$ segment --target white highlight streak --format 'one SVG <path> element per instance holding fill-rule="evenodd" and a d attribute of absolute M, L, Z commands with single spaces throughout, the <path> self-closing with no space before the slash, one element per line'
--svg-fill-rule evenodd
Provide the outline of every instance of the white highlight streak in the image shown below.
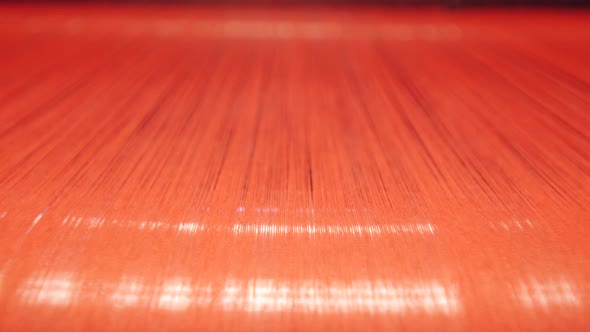
<path fill-rule="evenodd" d="M 115 290 L 107 298 L 114 307 L 122 308 L 143 306 L 168 311 L 183 311 L 192 306 L 201 307 L 212 307 L 227 311 L 256 312 L 293 312 L 340 313 L 353 312 L 379 314 L 405 314 L 411 312 L 429 314 L 451 315 L 457 313 L 461 307 L 455 286 L 448 287 L 437 281 L 418 283 L 395 283 L 385 280 L 358 280 L 346 282 L 323 282 L 315 280 L 291 281 L 267 279 L 245 280 L 229 279 L 218 292 L 213 293 L 213 286 L 209 283 L 196 283 L 186 278 L 172 278 L 164 280 L 161 284 L 144 283 L 138 277 L 124 277 L 119 284 L 101 286 Z M 89 295 L 80 291 L 81 284 L 66 276 L 51 278 L 31 278 L 19 289 L 18 293 L 24 302 L 30 304 L 40 304 L 61 307 L 75 303 L 80 295 Z M 556 303 L 578 301 L 569 287 L 569 292 L 563 290 Z M 91 297 L 101 304 L 100 291 Z M 541 295 L 534 293 L 534 300 L 538 302 Z M 560 290 L 566 286 L 560 285 Z"/>
<path fill-rule="evenodd" d="M 272 280 L 258 279 L 247 283 L 231 280 L 226 283 L 221 295 L 221 303 L 224 309 L 230 311 L 267 312 L 353 312 L 388 313 L 424 312 L 431 314 L 437 313 L 450 314 L 455 313 L 460 306 L 454 289 L 448 289 L 436 282 L 424 284 L 404 285 L 396 285 L 386 281 L 354 281 L 348 284 L 340 283 L 333 283 L 326 285 L 312 281 L 302 281 L 298 287 L 292 287 L 290 282 L 279 282 Z"/>
<path fill-rule="evenodd" d="M 36 278 L 28 280 L 25 284 L 24 289 L 21 289 L 20 295 L 25 302 L 36 304 L 42 304 L 56 306 L 66 306 L 70 304 L 72 300 L 74 292 L 74 284 L 70 277 L 64 277 L 62 278 Z"/>
<path fill-rule="evenodd" d="M 103 218 L 93 217 L 87 218 L 68 216 L 61 223 L 76 228 L 83 225 L 91 229 L 97 229 L 102 227 L 106 224 L 116 225 L 122 227 L 129 227 L 144 231 L 163 231 L 172 230 L 182 234 L 188 234 L 193 235 L 205 232 L 226 232 L 238 235 L 273 236 L 287 236 L 291 235 L 300 236 L 368 236 L 372 237 L 379 236 L 410 234 L 425 236 L 435 235 L 438 226 L 430 223 L 386 224 L 368 224 L 364 225 L 356 224 L 349 225 L 325 224 L 250 224 L 202 224 L 192 221 L 187 221 L 176 224 L 159 221 L 121 221 L 116 219 L 109 222 Z M 277 208 L 253 209 L 258 213 L 278 213 Z M 238 213 L 244 212 L 243 208 L 238 208 Z M 42 214 L 36 220 L 41 218 Z"/>
<path fill-rule="evenodd" d="M 203 232 L 205 229 L 204 225 L 201 225 L 197 223 L 187 222 L 183 223 L 180 223 L 177 228 L 179 233 L 184 233 L 182 232 L 189 233 Z"/>
<path fill-rule="evenodd" d="M 45 212 L 41 212 L 43 213 L 38 214 L 34 220 L 33 221 L 31 225 L 27 230 L 26 233 L 28 234 L 36 225 L 41 219 L 44 216 Z"/>
<path fill-rule="evenodd" d="M 579 297 L 578 292 L 574 290 L 569 282 L 563 278 L 557 281 L 552 281 L 543 283 L 536 280 L 532 280 L 528 282 L 522 282 L 520 288 L 519 297 L 523 304 L 529 307 L 540 307 L 544 309 L 547 309 L 552 306 L 575 305 L 580 305 L 581 301 Z"/>
<path fill-rule="evenodd" d="M 436 226 L 429 223 L 423 224 L 413 224 L 365 225 L 291 225 L 247 224 L 234 224 L 231 230 L 237 235 L 246 234 L 250 234 L 266 236 L 285 235 L 306 235 L 310 236 L 333 235 L 347 235 L 362 236 L 364 235 L 375 236 L 395 234 L 409 234 L 432 235 L 436 232 Z M 217 228 L 218 231 L 224 231 L 223 226 Z"/>
<path fill-rule="evenodd" d="M 162 289 L 161 294 L 158 300 L 158 307 L 162 309 L 170 310 L 174 311 L 186 309 L 191 304 L 192 300 L 192 288 L 189 283 L 179 279 L 177 280 L 172 280 L 168 281 L 164 284 Z"/>
<path fill-rule="evenodd" d="M 111 297 L 111 301 L 113 302 L 115 306 L 122 307 L 132 306 L 137 305 L 140 301 L 144 301 L 145 293 L 143 292 L 144 288 L 143 284 L 135 280 L 128 280 L 130 281 L 124 279 L 119 286 L 115 292 Z"/>
<path fill-rule="evenodd" d="M 523 232 L 529 230 L 533 230 L 534 226 L 528 218 L 524 220 L 520 220 L 506 221 L 496 222 L 490 223 L 490 227 L 494 230 L 499 230 L 507 232 Z"/>

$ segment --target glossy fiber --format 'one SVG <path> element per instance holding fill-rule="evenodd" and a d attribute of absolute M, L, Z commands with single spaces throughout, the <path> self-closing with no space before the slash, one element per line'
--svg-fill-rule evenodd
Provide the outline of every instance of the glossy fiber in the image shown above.
<path fill-rule="evenodd" d="M 466 11 L 371 9 L 230 9 L 197 7 L 1 6 L 0 15 L 0 331 L 589 331 L 590 315 L 590 210 L 590 15 L 584 11 Z"/>

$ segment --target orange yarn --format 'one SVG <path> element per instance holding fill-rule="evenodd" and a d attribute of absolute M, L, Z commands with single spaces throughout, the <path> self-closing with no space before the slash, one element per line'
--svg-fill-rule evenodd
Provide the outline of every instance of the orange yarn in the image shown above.
<path fill-rule="evenodd" d="M 357 10 L 225 10 L 208 8 L 4 7 L 0 14 L 0 288 L 0 331 L 111 331 L 132 330 L 419 331 L 588 330 L 589 269 L 590 143 L 590 23 L 587 13 Z"/>

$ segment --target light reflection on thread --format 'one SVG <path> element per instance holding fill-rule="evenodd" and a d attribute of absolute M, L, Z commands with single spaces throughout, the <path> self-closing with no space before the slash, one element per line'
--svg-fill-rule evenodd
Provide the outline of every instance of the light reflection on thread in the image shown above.
<path fill-rule="evenodd" d="M 195 299 L 193 292 L 193 289 L 188 281 L 180 279 L 175 279 L 166 281 L 163 286 L 158 301 L 158 307 L 161 309 L 177 311 L 186 309 Z M 203 302 L 203 294 L 200 295 L 197 302 Z M 208 304 L 206 303 L 195 303 L 198 304 Z"/>
<path fill-rule="evenodd" d="M 267 235 L 271 236 L 276 235 L 307 235 L 311 236 L 320 235 L 346 235 L 361 236 L 363 235 L 376 236 L 388 234 L 395 234 L 412 233 L 425 235 L 430 234 L 434 234 L 436 230 L 436 226 L 429 223 L 423 224 L 409 224 L 405 225 L 401 224 L 377 225 L 286 225 L 264 224 L 233 224 L 233 233 L 237 235 L 244 234 Z"/>
<path fill-rule="evenodd" d="M 113 304 L 118 307 L 124 307 L 135 306 L 140 303 L 145 301 L 148 295 L 150 294 L 146 294 L 144 284 L 135 279 L 124 278 L 110 298 Z"/>
<path fill-rule="evenodd" d="M 454 292 L 446 290 L 438 284 L 405 287 L 401 286 L 394 286 L 389 283 L 361 281 L 354 282 L 348 285 L 338 284 L 333 284 L 326 287 L 320 287 L 312 282 L 303 282 L 301 286 L 294 288 L 289 287 L 289 283 L 276 283 L 271 280 L 256 280 L 245 286 L 231 281 L 223 290 L 222 301 L 226 310 L 243 310 L 251 312 L 268 311 L 323 312 L 350 312 L 355 311 L 377 313 L 391 312 L 402 313 L 408 311 L 420 311 L 430 313 L 451 313 L 457 311 L 457 301 Z"/>
<path fill-rule="evenodd" d="M 26 281 L 20 291 L 20 297 L 25 303 L 34 304 L 42 304 L 54 306 L 66 306 L 72 303 L 79 285 L 74 283 L 70 277 L 65 276 L 63 277 L 39 278 L 33 278 Z"/>
<path fill-rule="evenodd" d="M 117 289 L 111 298 L 115 306 L 141 305 L 146 303 L 145 298 L 151 294 L 157 294 L 156 308 L 173 311 L 185 310 L 190 306 L 212 306 L 227 311 L 264 312 L 358 312 L 383 313 L 404 313 L 412 311 L 428 313 L 453 314 L 459 309 L 459 301 L 454 287 L 446 288 L 437 282 L 420 284 L 396 285 L 388 281 L 353 281 L 349 283 L 323 283 L 315 281 L 292 282 L 263 279 L 246 281 L 232 279 L 227 281 L 218 295 L 214 296 L 211 285 L 193 285 L 186 279 L 176 279 L 165 280 L 163 285 L 149 291 L 150 287 L 125 280 Z"/>
<path fill-rule="evenodd" d="M 45 212 L 41 212 L 43 213 L 38 214 L 33 221 L 31 225 L 27 230 L 26 233 L 29 233 L 36 225 L 41 219 L 44 216 Z"/>
<path fill-rule="evenodd" d="M 196 285 L 188 279 L 176 278 L 166 280 L 158 287 L 143 283 L 139 279 L 124 278 L 109 297 L 111 303 L 116 307 L 132 307 L 144 305 L 155 295 L 156 301 L 154 305 L 159 309 L 174 311 L 185 310 L 190 306 L 218 306 L 227 311 L 266 312 L 290 311 L 295 312 L 349 312 L 394 313 L 417 312 L 451 314 L 457 312 L 460 307 L 456 287 L 446 287 L 435 281 L 419 284 L 395 284 L 389 281 L 379 280 L 375 281 L 359 280 L 348 283 L 341 282 L 325 283 L 309 280 L 294 283 L 269 279 L 260 279 L 247 281 L 231 279 L 226 282 L 218 296 L 214 296 L 212 284 Z M 67 276 L 62 277 L 32 278 L 28 280 L 19 288 L 18 292 L 22 301 L 29 304 L 41 304 L 61 307 L 69 305 L 76 301 L 80 285 Z M 521 283 L 518 295 L 522 303 L 528 307 L 540 307 L 546 310 L 552 306 L 572 305 L 576 306 L 582 304 L 578 293 L 566 279 L 562 279 L 542 283 L 536 280 Z"/>
<path fill-rule="evenodd" d="M 561 306 L 565 305 L 574 306 L 580 305 L 581 301 L 578 294 L 579 294 L 565 278 L 559 278 L 561 279 L 544 282 L 540 282 L 536 279 L 532 279 L 527 282 L 521 282 L 518 296 L 523 304 L 529 307 L 539 307 L 545 309 L 547 309 L 552 306 Z"/>
<path fill-rule="evenodd" d="M 507 221 L 491 223 L 490 225 L 492 229 L 501 231 L 512 232 L 521 232 L 526 230 L 530 230 L 534 229 L 534 226 L 530 219 L 526 219 L 522 220 Z"/>
<path fill-rule="evenodd" d="M 143 306 L 153 303 L 153 307 L 168 311 L 178 311 L 187 310 L 190 306 L 205 307 L 212 306 L 225 311 L 266 312 L 349 312 L 394 313 L 419 312 L 434 314 L 452 314 L 457 312 L 460 306 L 455 286 L 448 288 L 436 281 L 424 283 L 402 284 L 395 284 L 390 281 L 376 280 L 378 281 L 360 280 L 348 282 L 322 282 L 310 280 L 298 282 L 280 281 L 268 279 L 246 280 L 229 279 L 218 293 L 214 294 L 212 284 L 193 283 L 187 278 L 173 278 L 167 279 L 157 286 L 144 283 L 138 278 L 125 277 L 116 285 L 101 284 L 107 289 L 115 289 L 108 298 L 112 306 L 121 308 Z M 28 280 L 20 290 L 21 299 L 27 304 L 41 304 L 62 307 L 77 301 L 79 284 L 68 277 L 60 278 L 35 278 Z"/>
<path fill-rule="evenodd" d="M 179 233 L 194 234 L 204 232 L 227 232 L 236 235 L 275 236 L 301 235 L 314 236 L 332 236 L 336 235 L 347 236 L 377 236 L 403 234 L 434 235 L 437 230 L 437 226 L 431 223 L 393 224 L 346 225 L 304 224 L 295 225 L 275 224 L 232 224 L 228 225 L 218 224 L 207 224 L 192 222 L 181 222 L 177 224 L 168 223 L 161 221 L 130 221 L 122 222 L 113 219 L 109 224 L 122 226 L 124 225 L 131 226 L 144 231 L 173 230 Z M 62 225 L 70 226 L 76 228 L 83 225 L 91 229 L 97 229 L 108 223 L 104 218 L 85 218 L 68 216 L 63 220 Z"/>
<path fill-rule="evenodd" d="M 193 306 L 211 306 L 227 311 L 264 312 L 344 312 L 399 313 L 415 312 L 449 314 L 456 313 L 461 307 L 456 286 L 447 287 L 437 281 L 418 283 L 396 283 L 385 280 L 358 280 L 347 282 L 323 282 L 315 280 L 307 280 L 295 282 L 269 279 L 239 280 L 230 278 L 217 292 L 211 283 L 196 282 L 188 278 L 169 278 L 159 284 L 145 283 L 139 278 L 125 277 L 117 284 L 101 283 L 102 287 L 114 290 L 107 298 L 114 307 L 133 307 L 149 305 L 162 310 L 173 311 L 181 311 Z M 68 274 L 45 277 L 34 277 L 27 280 L 16 290 L 22 302 L 33 305 L 39 304 L 62 307 L 76 303 L 80 294 L 81 282 L 73 279 Z M 556 306 L 579 306 L 582 302 L 578 291 L 565 277 L 542 282 L 535 279 L 521 282 L 517 295 L 523 305 L 530 308 L 549 309 Z M 97 294 L 103 293 L 97 289 Z"/>
<path fill-rule="evenodd" d="M 363 280 L 349 282 L 323 283 L 315 281 L 305 281 L 294 283 L 264 279 L 247 281 L 230 280 L 226 283 L 221 295 L 221 303 L 224 309 L 230 311 L 265 312 L 358 312 L 381 313 L 404 313 L 409 311 L 450 314 L 454 313 L 460 308 L 455 288 L 446 288 L 437 282 L 433 282 L 421 284 L 397 285 L 387 281 L 373 281 Z"/>

